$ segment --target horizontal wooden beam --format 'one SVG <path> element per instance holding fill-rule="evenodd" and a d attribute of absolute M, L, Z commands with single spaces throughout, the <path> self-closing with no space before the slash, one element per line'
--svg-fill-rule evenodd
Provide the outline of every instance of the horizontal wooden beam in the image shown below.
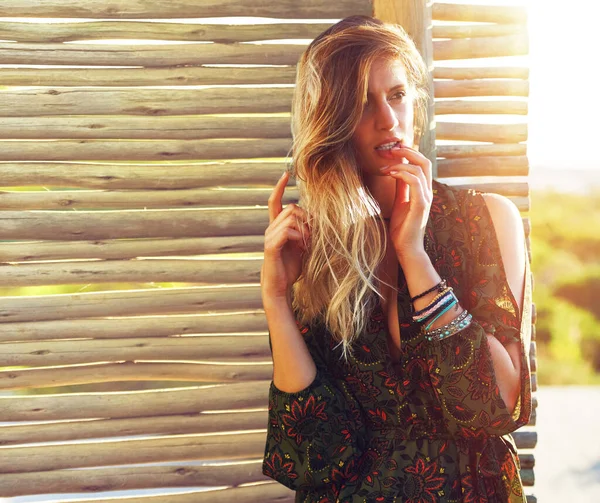
<path fill-rule="evenodd" d="M 245 311 L 263 308 L 261 298 L 259 285 L 170 288 L 145 288 L 134 290 L 123 290 L 52 295 L 0 297 L 0 339 L 6 340 L 11 332 L 16 333 L 18 338 L 35 339 L 37 331 L 48 331 L 43 339 L 62 338 L 60 330 L 65 329 L 68 325 L 42 328 L 37 322 L 48 320 L 62 320 L 68 324 L 70 319 L 128 316 L 138 316 L 138 319 L 126 320 L 132 323 L 132 329 L 138 327 L 141 333 L 148 333 L 157 335 L 167 335 L 196 333 L 199 325 L 210 322 L 205 316 L 197 314 L 209 311 L 216 314 L 222 312 L 224 316 L 232 315 L 230 310 Z M 192 313 L 198 316 L 176 317 L 166 317 L 162 319 L 167 326 L 161 330 L 155 320 L 140 315 L 160 315 Z M 119 324 L 123 319 L 99 320 L 106 325 L 106 332 L 121 333 L 124 326 Z M 94 329 L 95 325 L 86 325 L 82 333 L 89 331 L 89 337 L 101 337 L 101 330 Z M 93 320 L 79 320 L 79 322 L 92 324 Z M 224 326 L 228 326 L 226 319 L 219 320 Z M 113 324 L 117 322 L 116 331 Z M 13 322 L 21 322 L 18 326 Z"/>
<path fill-rule="evenodd" d="M 130 361 L 193 361 L 233 363 L 255 362 L 255 363 L 271 361 L 271 354 L 267 335 L 212 336 L 206 335 L 188 337 L 107 339 L 97 340 L 71 340 L 18 342 L 3 344 L 0 356 L 0 367 L 31 366 L 54 366 L 90 363 Z"/>
<path fill-rule="evenodd" d="M 474 144 L 472 145 L 439 145 L 437 148 L 437 156 L 445 159 L 472 158 L 494 156 L 526 156 L 526 144 L 503 144 L 481 145 Z"/>
<path fill-rule="evenodd" d="M 147 435 L 168 435 L 222 433 L 249 430 L 264 429 L 268 422 L 268 414 L 265 406 L 264 410 L 246 412 L 202 413 L 192 413 L 177 415 L 162 415 L 154 417 L 142 417 L 81 420 L 62 421 L 8 426 L 0 426 L 0 446 L 10 446 L 42 442 L 63 442 L 97 438 L 138 436 Z"/>
<path fill-rule="evenodd" d="M 224 489 L 203 491 L 199 492 L 193 491 L 187 491 L 184 493 L 172 493 L 165 496 L 147 496 L 127 498 L 120 497 L 118 503 L 229 503 L 234 500 L 237 503 L 255 503 L 259 501 L 262 503 L 294 503 L 296 493 L 280 483 L 267 483 L 238 487 L 231 487 Z M 94 500 L 70 500 L 70 503 L 115 503 L 114 499 L 100 499 L 94 498 Z M 538 502 L 528 500 L 528 503 L 536 503 Z"/>
<path fill-rule="evenodd" d="M 191 238 L 171 239 L 108 240 L 64 242 L 56 241 L 45 241 L 5 242 L 0 247 L 0 262 L 27 262 L 48 260 L 85 259 L 122 260 L 145 256 L 181 256 L 234 253 L 261 253 L 264 248 L 264 234 L 255 236 Z"/>
<path fill-rule="evenodd" d="M 529 42 L 527 32 L 521 34 L 495 37 L 484 37 L 465 39 L 437 40 L 433 42 L 433 53 L 436 61 L 455 60 L 516 56 L 527 55 L 529 52 Z"/>
<path fill-rule="evenodd" d="M 267 477 L 262 474 L 261 460 L 227 465 L 208 466 L 188 465 L 184 463 L 167 466 L 150 466 L 132 467 L 124 466 L 79 470 L 47 470 L 39 472 L 0 474 L 0 496 L 11 496 L 58 493 L 87 493 L 93 495 L 99 492 L 120 490 L 183 487 L 207 487 L 239 485 L 246 483 L 268 481 Z M 245 499 L 249 502 L 257 500 Z M 203 501 L 213 501 L 207 498 Z"/>
<path fill-rule="evenodd" d="M 52 187 L 72 187 L 106 189 L 114 190 L 121 189 L 133 190 L 138 189 L 187 189 L 203 187 L 230 185 L 257 187 L 273 187 L 286 169 L 286 162 L 279 160 L 268 161 L 264 160 L 225 160 L 206 162 L 164 162 L 143 164 L 99 162 L 87 163 L 63 163 L 59 162 L 45 163 L 36 162 L 0 163 L 0 178 L 3 187 L 21 187 L 29 185 Z"/>
<path fill-rule="evenodd" d="M 524 66 L 506 67 L 508 66 L 478 67 L 447 67 L 440 65 L 433 68 L 433 77 L 436 79 L 454 79 L 458 80 L 467 79 L 516 79 L 527 80 L 529 77 L 529 68 Z"/>
<path fill-rule="evenodd" d="M 120 497 L 118 503 L 229 503 L 233 500 L 237 503 L 255 503 L 259 501 L 263 503 L 294 503 L 296 493 L 285 486 L 276 482 L 270 483 L 266 482 L 258 484 L 240 487 L 230 487 L 225 489 L 202 491 L 187 491 L 183 493 L 171 493 L 166 496 L 162 496 Z M 96 497 L 92 500 L 68 500 L 72 503 L 115 503 L 114 498 L 104 499 Z M 530 500 L 526 503 L 538 503 Z"/>
<path fill-rule="evenodd" d="M 313 39 L 333 24 L 329 22 L 301 23 L 243 24 L 176 23 L 170 22 L 126 21 L 101 21 L 36 23 L 30 22 L 0 21 L 0 39 L 20 42 L 55 43 L 110 39 L 128 40 L 207 41 L 226 44 L 255 41 L 283 39 Z M 491 30 L 477 31 L 477 33 L 497 35 L 513 33 L 506 30 Z"/>
<path fill-rule="evenodd" d="M 180 389 L 132 391 L 126 392 L 97 393 L 27 396 L 0 396 L 0 421 L 56 421 L 66 419 L 133 418 L 195 414 L 209 411 L 240 410 L 267 408 L 270 381 L 254 381 L 252 382 L 203 387 L 191 387 Z"/>
<path fill-rule="evenodd" d="M 147 117 L 139 116 L 99 116 L 95 117 L 77 116 L 19 117 L 0 117 L 0 139 L 62 139 L 66 140 L 81 139 L 144 140 L 184 140 L 225 139 L 237 141 L 248 138 L 284 138 L 291 142 L 290 115 L 285 113 L 278 116 L 259 114 L 253 114 L 242 116 L 216 116 L 212 115 Z M 53 142 L 58 147 L 64 145 L 60 142 Z M 8 142 L 3 145 L 11 148 Z M 126 142 L 120 141 L 124 147 Z"/>
<path fill-rule="evenodd" d="M 307 43 L 241 44 L 202 43 L 158 45 L 152 44 L 130 46 L 103 44 L 79 44 L 75 43 L 63 44 L 0 43 L 0 64 L 42 65 L 128 66 L 166 67 L 182 65 L 197 66 L 211 64 L 295 65 L 306 48 Z"/>
<path fill-rule="evenodd" d="M 490 115 L 497 114 L 527 115 L 528 111 L 528 101 L 504 100 L 492 101 L 488 100 L 436 100 L 435 105 L 435 111 L 436 115 L 456 114 L 486 114 Z"/>
<path fill-rule="evenodd" d="M 446 122 L 436 121 L 436 139 L 441 140 L 476 141 L 495 143 L 519 143 L 528 139 L 528 126 L 526 123 L 510 124 L 484 124 L 468 123 Z"/>
<path fill-rule="evenodd" d="M 168 363 L 125 361 L 125 362 L 27 369 L 23 370 L 0 370 L 0 390 L 8 390 L 30 388 L 40 388 L 68 386 L 95 383 L 137 381 L 177 381 L 215 383 L 228 383 L 270 379 L 272 375 L 272 363 L 267 363 L 258 365 L 224 364 L 215 364 L 191 362 L 181 363 Z"/>
<path fill-rule="evenodd" d="M 520 35 L 526 30 L 526 26 L 519 24 L 483 24 L 479 25 L 434 25 L 432 28 L 432 39 L 441 38 L 459 39 L 462 38 L 492 37 L 515 35 Z"/>
<path fill-rule="evenodd" d="M 293 91 L 291 87 L 285 88 L 263 87 L 245 88 L 227 88 L 179 89 L 114 89 L 110 88 L 92 89 L 52 89 L 48 90 L 43 88 L 3 90 L 3 99 L 0 103 L 0 117 L 25 117 L 75 115 L 117 115 L 150 116 L 212 114 L 217 113 L 269 113 L 290 112 Z"/>
<path fill-rule="evenodd" d="M 16 69 L 0 68 L 0 80 L 4 85 L 17 86 L 51 86 L 69 87 L 88 86 L 92 83 L 96 86 L 133 86 L 177 86 L 226 84 L 230 85 L 247 84 L 291 84 L 295 83 L 296 69 L 295 65 L 291 66 L 244 68 L 229 66 L 225 67 L 188 67 L 108 68 L 20 68 Z M 54 26 L 53 24 L 47 25 L 40 26 Z"/>
<path fill-rule="evenodd" d="M 194 140 L 133 140 L 129 141 L 117 140 L 42 140 L 31 142 L 0 141 L 0 161 L 109 161 L 149 161 L 226 159 L 283 158 L 290 154 L 291 139 L 275 138 L 267 139 L 253 138 L 240 140 L 218 139 Z"/>
<path fill-rule="evenodd" d="M 434 21 L 452 21 L 477 22 L 519 24 L 523 25 L 527 23 L 527 9 L 522 6 L 500 6 L 478 5 L 462 4 L 442 3 L 434 2 L 432 6 L 432 16 Z"/>
<path fill-rule="evenodd" d="M 219 210 L 213 209 L 149 210 L 126 210 L 118 212 L 79 211 L 75 212 L 58 212 L 0 211 L 0 239 L 28 239 L 37 240 L 41 239 L 69 241 L 74 240 L 151 237 L 193 237 L 246 236 L 263 234 L 268 225 L 268 210 L 264 208 L 244 208 L 243 213 L 237 208 Z"/>
<path fill-rule="evenodd" d="M 117 465 L 195 461 L 235 460 L 258 458 L 264 453 L 266 433 L 262 431 L 230 434 L 192 435 L 178 435 L 137 439 L 105 439 L 99 442 L 89 441 L 82 443 L 69 443 L 38 446 L 17 446 L 2 450 L 0 461 L 0 474 L 32 472 Z"/>
<path fill-rule="evenodd" d="M 90 306 L 84 306 L 81 310 L 74 306 L 70 309 L 70 319 L 59 319 L 51 321 L 30 321 L 0 324 L 0 342 L 16 342 L 89 339 L 115 339 L 179 337 L 189 334 L 220 334 L 227 335 L 244 334 L 266 335 L 268 329 L 263 311 L 237 313 L 229 311 L 219 311 L 208 314 L 181 315 L 165 313 L 169 308 L 174 312 L 194 311 L 193 306 L 188 305 L 179 308 L 171 303 L 161 309 L 165 314 L 159 316 L 127 317 L 119 318 L 115 316 L 116 312 L 109 312 L 109 308 L 104 308 L 109 319 L 85 319 L 85 312 L 90 310 Z M 251 299 L 237 298 L 238 307 L 244 310 L 257 309 L 261 307 L 260 292 L 258 287 L 254 287 L 255 293 Z M 39 316 L 67 317 L 66 309 L 59 307 L 57 314 L 51 314 L 45 309 Z M 128 304 L 117 310 L 121 312 L 128 310 L 133 313 L 138 310 L 129 300 Z M 214 305 L 220 300 L 224 303 L 228 301 L 221 295 L 213 299 Z M 233 303 L 233 292 L 242 288 L 228 288 L 232 299 L 229 304 Z M 172 300 L 181 296 L 173 295 Z M 174 289 L 164 288 L 166 292 Z"/>
<path fill-rule="evenodd" d="M 527 176 L 529 173 L 529 163 L 528 158 L 524 155 L 493 155 L 469 158 L 467 157 L 462 157 L 443 159 L 438 159 L 438 175 L 443 178 L 450 177 L 483 176 Z"/>
<path fill-rule="evenodd" d="M 482 96 L 529 96 L 529 82 L 525 80 L 511 79 L 464 79 L 462 80 L 438 80 L 434 82 L 435 98 L 461 97 Z"/>
<path fill-rule="evenodd" d="M 265 206 L 273 188 L 231 188 L 229 189 L 208 189 L 135 191 L 123 192 L 78 190 L 74 191 L 62 191 L 0 192 L 0 210 L 62 210 L 67 209 L 86 210 L 149 209 L 163 209 L 194 208 L 224 206 Z M 283 204 L 298 203 L 298 191 L 296 187 L 289 187 L 282 198 Z"/>
<path fill-rule="evenodd" d="M 315 18 L 331 19 L 342 18 L 351 14 L 371 15 L 371 3 L 364 0 L 341 0 L 334 2 L 323 2 L 319 0 L 304 0 L 300 2 L 293 0 L 281 0 L 274 4 L 269 0 L 237 0 L 233 3 L 223 0 L 219 1 L 201 2 L 194 0 L 179 0 L 174 3 L 165 3 L 159 0 L 145 0 L 141 3 L 131 2 L 121 2 L 117 4 L 108 4 L 103 0 L 80 0 L 77 4 L 56 0 L 46 0 L 41 3 L 37 0 L 3 0 L 3 7 L 12 17 L 51 18 L 130 19 L 158 19 L 220 17 L 235 17 L 242 13 L 246 16 L 291 19 L 310 19 Z"/>

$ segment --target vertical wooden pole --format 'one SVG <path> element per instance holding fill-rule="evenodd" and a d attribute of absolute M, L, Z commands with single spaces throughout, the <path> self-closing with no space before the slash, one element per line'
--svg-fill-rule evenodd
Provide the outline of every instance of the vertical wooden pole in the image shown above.
<path fill-rule="evenodd" d="M 437 170 L 435 136 L 435 115 L 434 100 L 433 71 L 432 17 L 431 13 L 433 0 L 372 0 L 373 6 L 373 16 L 385 22 L 397 24 L 403 27 L 415 43 L 426 64 L 429 71 L 428 85 L 430 98 L 427 107 L 427 120 L 419 144 L 419 150 L 432 161 L 433 177 L 437 179 Z"/>

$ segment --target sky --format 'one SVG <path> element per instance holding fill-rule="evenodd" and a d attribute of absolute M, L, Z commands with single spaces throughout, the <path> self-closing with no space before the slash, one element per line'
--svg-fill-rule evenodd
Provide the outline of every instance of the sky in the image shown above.
<path fill-rule="evenodd" d="M 554 163 L 558 161 L 582 163 L 580 167 L 600 168 L 600 152 L 594 148 L 598 130 L 597 120 L 600 116 L 600 102 L 597 89 L 599 74 L 597 55 L 600 44 L 592 40 L 600 14 L 600 3 L 589 0 L 571 0 L 565 9 L 566 3 L 537 0 L 529 0 L 528 9 L 530 49 L 530 79 L 528 155 L 532 163 L 543 161 Z"/>

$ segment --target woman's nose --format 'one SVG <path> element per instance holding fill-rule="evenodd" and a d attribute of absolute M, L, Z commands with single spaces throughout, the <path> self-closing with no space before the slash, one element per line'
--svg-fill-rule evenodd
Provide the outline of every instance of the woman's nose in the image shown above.
<path fill-rule="evenodd" d="M 387 102 L 386 102 L 381 105 L 377 107 L 376 116 L 376 128 L 381 129 L 390 130 L 396 127 L 399 123 L 396 113 L 393 107 Z"/>

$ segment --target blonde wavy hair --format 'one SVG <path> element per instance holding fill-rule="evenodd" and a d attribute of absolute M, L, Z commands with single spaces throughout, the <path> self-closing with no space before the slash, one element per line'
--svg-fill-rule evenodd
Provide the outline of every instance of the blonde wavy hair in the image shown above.
<path fill-rule="evenodd" d="M 414 43 L 402 27 L 365 16 L 350 16 L 331 26 L 312 41 L 298 62 L 291 118 L 293 142 L 291 151 L 292 163 L 289 168 L 296 181 L 299 191 L 299 205 L 308 212 L 311 231 L 311 248 L 304 254 L 302 272 L 292 291 L 292 306 L 300 323 L 322 323 L 342 347 L 342 355 L 346 360 L 352 353 L 352 342 L 365 329 L 379 296 L 377 268 L 385 256 L 386 240 L 379 205 L 364 184 L 352 138 L 361 117 L 368 90 L 368 78 L 373 61 L 382 58 L 403 63 L 414 98 L 415 145 L 417 144 L 426 121 L 426 108 L 428 100 L 428 70 Z"/>

